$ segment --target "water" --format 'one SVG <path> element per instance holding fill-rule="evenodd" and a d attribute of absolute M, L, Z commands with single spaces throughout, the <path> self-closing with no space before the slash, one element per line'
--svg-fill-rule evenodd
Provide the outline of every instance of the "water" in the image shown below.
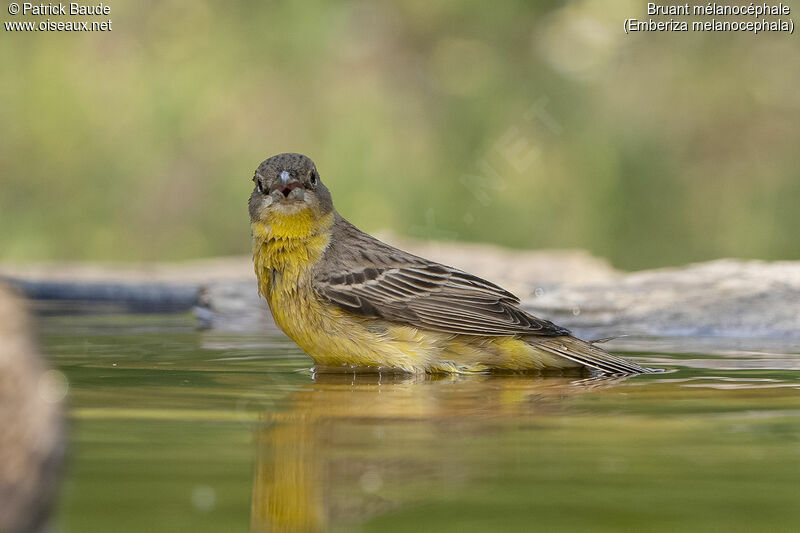
<path fill-rule="evenodd" d="M 382 375 L 311 375 L 310 362 L 289 340 L 274 336 L 231 335 L 197 332 L 191 316 L 104 316 L 44 317 L 42 327 L 46 351 L 70 382 L 71 455 L 56 520 L 58 530 L 66 532 L 378 531 L 693 531 L 796 531 L 800 516 L 800 379 L 797 349 L 714 350 L 710 342 L 705 353 L 670 353 L 663 341 L 639 340 L 632 356 L 648 365 L 666 368 L 667 373 L 623 379 L 583 379 L 579 377 L 491 376 L 425 378 Z"/>

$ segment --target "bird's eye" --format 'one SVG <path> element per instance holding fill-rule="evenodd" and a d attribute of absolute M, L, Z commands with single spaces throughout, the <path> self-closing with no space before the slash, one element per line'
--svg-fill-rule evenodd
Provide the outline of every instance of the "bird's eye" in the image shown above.
<path fill-rule="evenodd" d="M 312 172 L 310 178 L 310 182 L 312 186 L 315 186 L 317 182 L 317 177 L 316 172 Z"/>
<path fill-rule="evenodd" d="M 252 180 L 256 185 L 257 189 L 260 193 L 265 194 L 265 189 L 262 181 L 263 177 L 261 175 L 258 171 L 256 171 L 252 179 Z"/>

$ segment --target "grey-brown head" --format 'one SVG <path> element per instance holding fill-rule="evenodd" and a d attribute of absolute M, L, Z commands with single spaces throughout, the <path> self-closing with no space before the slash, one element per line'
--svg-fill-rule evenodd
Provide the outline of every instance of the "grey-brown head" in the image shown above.
<path fill-rule="evenodd" d="M 255 186 L 249 201 L 249 210 L 252 222 L 263 221 L 271 210 L 277 210 L 287 213 L 295 212 L 306 208 L 313 209 L 315 216 L 322 216 L 331 212 L 333 208 L 330 192 L 322 183 L 314 162 L 304 155 L 295 153 L 284 153 L 273 156 L 261 163 L 255 172 L 253 179 Z"/>

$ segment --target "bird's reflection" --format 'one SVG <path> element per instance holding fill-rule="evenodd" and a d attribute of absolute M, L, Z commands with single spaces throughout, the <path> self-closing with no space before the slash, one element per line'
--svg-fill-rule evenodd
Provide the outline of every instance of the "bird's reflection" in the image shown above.
<path fill-rule="evenodd" d="M 469 449 L 471 441 L 489 432 L 513 429 L 515 424 L 535 424 L 538 417 L 561 412 L 567 396 L 614 386 L 625 379 L 616 377 L 564 377 L 475 375 L 469 376 L 418 376 L 375 374 L 316 374 L 312 382 L 289 395 L 283 409 L 265 415 L 258 431 L 258 448 L 252 500 L 252 532 L 317 531 L 360 522 L 405 503 L 404 495 L 413 492 L 413 485 L 422 482 L 450 485 L 467 482 L 469 475 L 467 460 L 442 453 L 456 438 L 461 450 Z"/>

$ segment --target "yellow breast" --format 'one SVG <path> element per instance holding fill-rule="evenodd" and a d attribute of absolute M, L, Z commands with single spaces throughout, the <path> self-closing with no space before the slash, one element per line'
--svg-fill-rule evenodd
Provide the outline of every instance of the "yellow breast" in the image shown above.
<path fill-rule="evenodd" d="M 433 336 L 438 339 L 441 335 L 430 335 L 410 327 L 389 324 L 356 316 L 320 299 L 313 290 L 313 269 L 330 243 L 330 231 L 333 221 L 332 215 L 316 222 L 305 210 L 291 215 L 273 215 L 266 221 L 252 223 L 254 264 L 260 293 L 267 301 L 277 325 L 321 366 L 337 367 L 345 365 L 364 367 L 398 368 L 418 372 L 426 369 L 437 351 Z"/>

